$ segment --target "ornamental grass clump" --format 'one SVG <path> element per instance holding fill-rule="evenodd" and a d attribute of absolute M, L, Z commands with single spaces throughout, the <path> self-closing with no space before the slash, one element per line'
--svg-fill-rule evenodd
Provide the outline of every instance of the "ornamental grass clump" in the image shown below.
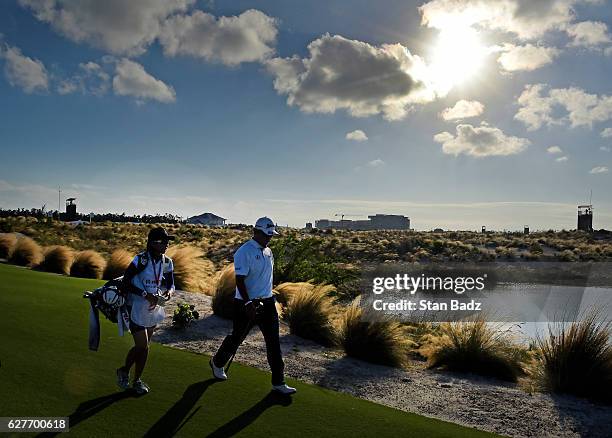
<path fill-rule="evenodd" d="M 214 314 L 223 318 L 230 319 L 233 317 L 234 300 L 236 287 L 234 265 L 230 264 L 223 269 L 216 280 L 213 292 L 212 301 L 212 308 Z"/>
<path fill-rule="evenodd" d="M 536 344 L 540 350 L 540 358 L 535 376 L 537 381 L 543 389 L 559 393 L 566 393 L 608 403 L 612 403 L 612 348 L 611 327 L 610 322 L 605 320 L 598 311 L 592 310 L 582 320 L 563 325 L 549 326 L 548 331 L 548 336 L 544 338 L 536 337 Z"/>
<path fill-rule="evenodd" d="M 0 258 L 5 259 L 9 259 L 11 256 L 17 242 L 17 237 L 12 233 L 2 233 L 0 236 Z"/>
<path fill-rule="evenodd" d="M 28 237 L 18 238 L 9 259 L 9 263 L 22 266 L 35 267 L 41 263 L 43 259 L 43 255 L 42 248 L 32 239 Z"/>
<path fill-rule="evenodd" d="M 76 277 L 96 279 L 101 279 L 107 262 L 104 259 L 98 252 L 91 250 L 86 250 L 78 253 L 77 254 L 71 267 L 70 276 Z"/>
<path fill-rule="evenodd" d="M 331 346 L 336 344 L 337 340 L 337 334 L 333 322 L 333 317 L 337 310 L 333 304 L 332 300 L 329 296 L 330 291 L 334 290 L 333 286 L 325 285 L 320 285 L 314 286 L 306 282 L 307 286 L 302 287 L 292 293 L 288 300 L 287 305 L 283 312 L 283 319 L 288 322 L 291 333 L 306 339 L 310 339 L 324 346 Z"/>
<path fill-rule="evenodd" d="M 122 276 L 125 272 L 129 265 L 133 259 L 133 255 L 124 249 L 117 249 L 111 253 L 110 257 L 106 266 L 103 273 L 103 279 L 110 280 Z"/>
<path fill-rule="evenodd" d="M 56 273 L 65 275 L 69 275 L 74 258 L 74 251 L 69 247 L 61 245 L 51 246 L 44 249 L 44 259 L 38 267 L 41 271 Z"/>
<path fill-rule="evenodd" d="M 412 343 L 407 337 L 401 325 L 397 322 L 389 320 L 369 320 L 356 299 L 351 305 L 347 307 L 339 323 L 339 342 L 347 355 L 356 358 L 372 363 L 397 367 L 402 367 L 406 365 L 408 350 Z"/>
<path fill-rule="evenodd" d="M 175 288 L 182 290 L 186 290 L 192 292 L 201 292 L 210 293 L 211 288 L 210 283 L 214 274 L 214 266 L 211 261 L 203 257 L 203 251 L 199 248 L 187 245 L 188 246 L 173 246 L 165 253 L 173 260 Z"/>
<path fill-rule="evenodd" d="M 468 372 L 493 377 L 507 381 L 516 382 L 519 376 L 525 375 L 522 362 L 528 358 L 523 348 L 513 344 L 504 331 L 490 325 L 483 319 L 477 319 L 473 321 L 454 322 L 441 324 L 440 329 L 441 334 L 437 336 L 431 336 L 426 344 L 420 348 L 419 352 L 428 359 L 428 368 L 443 368 L 451 371 Z"/>

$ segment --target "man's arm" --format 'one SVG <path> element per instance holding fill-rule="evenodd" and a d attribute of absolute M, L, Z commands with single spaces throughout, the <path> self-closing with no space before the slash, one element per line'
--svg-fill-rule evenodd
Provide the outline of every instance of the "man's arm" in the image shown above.
<path fill-rule="evenodd" d="M 246 276 L 240 275 L 236 275 L 236 285 L 240 295 L 245 302 L 245 303 L 249 301 L 249 298 L 246 286 L 245 281 Z"/>

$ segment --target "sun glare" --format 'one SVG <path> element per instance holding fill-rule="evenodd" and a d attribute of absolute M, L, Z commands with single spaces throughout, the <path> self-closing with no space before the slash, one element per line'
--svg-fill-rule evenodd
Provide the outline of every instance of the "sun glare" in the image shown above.
<path fill-rule="evenodd" d="M 482 43 L 476 30 L 468 26 L 458 26 L 443 29 L 440 33 L 434 47 L 432 48 L 430 70 L 436 91 L 445 95 L 452 87 L 462 83 L 476 75 L 481 67 L 485 57 L 489 51 Z"/>

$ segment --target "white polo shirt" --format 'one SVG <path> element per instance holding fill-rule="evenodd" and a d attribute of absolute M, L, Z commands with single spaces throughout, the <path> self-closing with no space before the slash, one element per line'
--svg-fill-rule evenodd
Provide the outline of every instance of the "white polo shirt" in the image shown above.
<path fill-rule="evenodd" d="M 272 250 L 268 247 L 263 247 L 252 239 L 242 245 L 234 254 L 234 265 L 236 275 L 245 276 L 245 283 L 249 299 L 272 298 L 273 270 L 274 260 Z M 236 287 L 235 298 L 243 299 Z"/>

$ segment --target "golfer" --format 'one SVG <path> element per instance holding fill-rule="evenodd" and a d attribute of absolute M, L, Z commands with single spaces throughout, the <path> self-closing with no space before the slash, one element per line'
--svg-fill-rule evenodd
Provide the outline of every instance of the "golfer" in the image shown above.
<path fill-rule="evenodd" d="M 267 246 L 273 235 L 277 234 L 273 221 L 267 217 L 262 217 L 256 221 L 254 229 L 253 238 L 242 245 L 234 254 L 234 263 L 236 279 L 236 290 L 234 304 L 233 331 L 225 339 L 210 363 L 215 378 L 226 381 L 225 365 L 235 353 L 253 326 L 257 324 L 262 332 L 265 340 L 268 362 L 272 372 L 272 389 L 283 394 L 294 394 L 297 390 L 289 386 L 284 382 L 284 364 L 280 347 L 279 332 L 279 318 L 275 305 L 275 300 L 272 293 L 273 275 L 273 255 L 271 249 Z"/>
<path fill-rule="evenodd" d="M 128 352 L 124 366 L 117 369 L 117 385 L 123 389 L 129 389 L 129 375 L 131 367 L 135 365 L 132 387 L 139 394 L 146 394 L 151 389 L 141 379 L 148 357 L 150 340 L 156 327 L 165 317 L 164 308 L 158 304 L 171 298 L 174 291 L 173 263 L 171 259 L 164 255 L 170 240 L 174 240 L 174 236 L 169 235 L 164 228 L 159 227 L 150 230 L 147 241 L 147 249 L 135 257 L 128 267 L 123 277 L 122 289 L 128 292 L 127 302 L 130 313 L 129 328 L 134 340 L 134 346 Z"/>

